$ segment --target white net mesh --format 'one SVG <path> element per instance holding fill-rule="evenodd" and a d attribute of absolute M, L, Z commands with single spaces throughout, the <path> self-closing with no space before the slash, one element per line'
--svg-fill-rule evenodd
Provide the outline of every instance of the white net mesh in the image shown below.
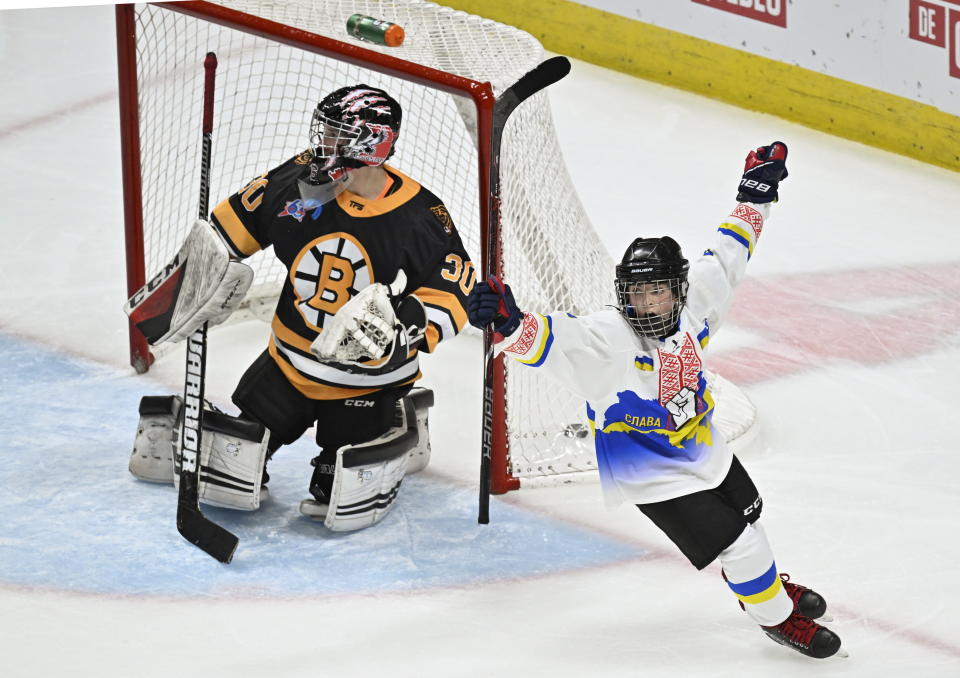
<path fill-rule="evenodd" d="M 478 173 L 472 101 L 155 6 L 140 5 L 136 15 L 145 262 L 148 275 L 168 262 L 178 249 L 197 210 L 203 58 L 209 50 L 218 56 L 211 186 L 211 205 L 307 146 L 311 113 L 321 96 L 340 86 L 362 82 L 385 89 L 404 106 L 404 121 L 392 164 L 421 182 L 445 201 L 472 257 L 480 262 Z M 522 308 L 583 313 L 613 302 L 613 264 L 585 215 L 568 176 L 555 135 L 546 93 L 539 93 L 516 111 L 505 131 L 502 148 L 502 244 L 504 277 L 512 286 Z M 402 25 L 406 33 L 404 45 L 391 48 L 361 42 L 363 47 L 479 81 L 489 81 L 498 94 L 545 58 L 541 46 L 532 36 L 512 27 L 418 0 L 295 0 L 288 2 L 226 0 L 217 4 L 346 42 L 356 42 L 345 30 L 347 17 L 358 12 Z M 512 473 L 522 477 L 595 468 L 582 402 L 538 377 L 534 370 L 508 369 L 508 426 Z M 286 271 L 269 251 L 249 259 L 256 272 L 249 310 L 269 313 Z"/>

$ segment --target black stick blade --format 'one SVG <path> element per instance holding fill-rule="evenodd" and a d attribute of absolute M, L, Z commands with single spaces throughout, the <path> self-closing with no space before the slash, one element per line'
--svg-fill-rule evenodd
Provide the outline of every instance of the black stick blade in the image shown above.
<path fill-rule="evenodd" d="M 177 512 L 177 526 L 180 533 L 186 540 L 198 547 L 220 562 L 229 564 L 240 541 L 236 536 L 224 528 L 204 517 L 198 509 L 180 506 Z"/>
<path fill-rule="evenodd" d="M 571 71 L 571 65 L 568 59 L 562 56 L 555 56 L 543 62 L 522 76 L 498 98 L 495 107 L 495 113 L 505 117 L 521 103 L 534 94 L 564 78 Z"/>

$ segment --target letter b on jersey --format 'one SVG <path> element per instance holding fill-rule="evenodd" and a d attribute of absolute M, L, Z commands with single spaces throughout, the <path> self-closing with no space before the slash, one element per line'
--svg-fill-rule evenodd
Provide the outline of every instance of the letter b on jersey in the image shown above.
<path fill-rule="evenodd" d="M 339 232 L 321 237 L 306 244 L 295 259 L 291 268 L 291 279 L 296 299 L 296 307 L 307 324 L 317 330 L 323 329 L 326 317 L 331 317 L 353 296 L 372 282 L 370 261 L 365 249 L 352 235 Z"/>
<path fill-rule="evenodd" d="M 325 314 L 332 315 L 351 298 L 350 290 L 354 287 L 355 275 L 351 261 L 332 254 L 325 254 L 321 261 L 320 272 L 317 282 L 315 295 L 307 302 L 313 307 Z"/>

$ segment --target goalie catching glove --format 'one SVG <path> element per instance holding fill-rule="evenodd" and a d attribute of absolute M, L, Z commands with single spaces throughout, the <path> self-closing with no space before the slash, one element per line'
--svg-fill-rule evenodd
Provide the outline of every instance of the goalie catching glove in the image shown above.
<path fill-rule="evenodd" d="M 366 287 L 339 309 L 311 345 L 311 352 L 323 362 L 379 368 L 388 370 L 406 360 L 410 350 L 416 347 L 423 337 L 427 322 L 425 307 L 415 295 L 398 298 L 406 286 L 406 276 L 402 269 L 389 287 L 380 283 L 374 283 Z M 381 359 L 381 364 L 370 364 Z"/>
<path fill-rule="evenodd" d="M 253 270 L 245 264 L 232 260 L 226 246 L 207 221 L 198 219 L 173 261 L 127 301 L 123 309 L 153 347 L 167 341 L 182 341 L 206 323 L 210 326 L 223 322 L 241 303 L 253 280 Z"/>

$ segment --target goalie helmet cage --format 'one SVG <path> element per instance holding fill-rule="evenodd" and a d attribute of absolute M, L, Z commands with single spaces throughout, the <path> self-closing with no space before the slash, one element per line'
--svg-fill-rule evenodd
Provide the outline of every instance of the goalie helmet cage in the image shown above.
<path fill-rule="evenodd" d="M 468 252 L 485 256 L 489 215 L 492 114 L 495 97 L 545 58 L 538 40 L 517 28 L 420 0 L 220 0 L 118 5 L 116 9 L 128 290 L 131 295 L 174 256 L 194 218 L 201 116 L 197 96 L 204 54 L 215 51 L 219 60 L 216 104 L 219 115 L 211 181 L 212 196 L 219 201 L 307 147 L 310 116 L 321 97 L 340 86 L 362 82 L 386 90 L 403 105 L 404 119 L 392 164 L 428 187 L 446 203 Z M 613 262 L 586 216 L 565 167 L 553 127 L 547 95 L 541 92 L 522 105 L 509 119 L 501 147 L 501 227 L 490 268 L 512 284 L 521 307 L 584 313 L 613 303 Z M 592 441 L 582 401 L 549 383 L 533 369 L 506 369 L 502 356 L 495 363 L 491 491 L 499 494 L 523 485 L 546 484 L 596 476 Z M 247 260 L 257 274 L 242 313 L 269 318 L 286 272 L 272 254 L 259 253 Z M 402 25 L 407 36 L 402 47 L 388 47 L 357 41 L 346 33 L 346 19 L 357 12 Z M 130 324 L 130 359 L 137 371 L 146 371 L 153 358 L 143 336 Z"/>

